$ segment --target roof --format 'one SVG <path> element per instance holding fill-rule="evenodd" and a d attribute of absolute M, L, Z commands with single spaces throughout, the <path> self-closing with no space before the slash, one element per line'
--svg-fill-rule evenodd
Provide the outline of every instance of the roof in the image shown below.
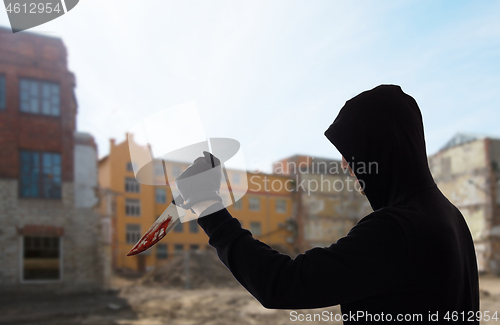
<path fill-rule="evenodd" d="M 332 158 L 328 158 L 315 156 L 312 156 L 304 154 L 297 154 L 275 161 L 275 163 L 278 162 L 287 161 L 291 161 L 302 158 L 308 158 L 312 160 L 318 161 L 333 162 L 340 162 L 340 160 Z"/>
<path fill-rule="evenodd" d="M 478 140 L 487 138 L 487 136 L 482 134 L 466 133 L 457 133 L 439 150 L 443 150 L 462 145 L 466 143 Z"/>
<path fill-rule="evenodd" d="M 16 34 L 21 35 L 19 34 L 31 36 L 48 38 L 58 40 L 62 42 L 62 40 L 60 36 L 50 35 L 50 34 L 37 31 L 36 32 L 32 31 L 23 30 L 23 31 L 16 32 Z M 10 34 L 14 34 L 11 28 L 3 26 L 0 26 L 0 32 L 6 32 Z"/>
<path fill-rule="evenodd" d="M 98 162 L 99 164 L 104 162 L 105 161 L 109 158 L 109 155 L 107 155 L 103 157 L 99 159 L 98 158 Z"/>

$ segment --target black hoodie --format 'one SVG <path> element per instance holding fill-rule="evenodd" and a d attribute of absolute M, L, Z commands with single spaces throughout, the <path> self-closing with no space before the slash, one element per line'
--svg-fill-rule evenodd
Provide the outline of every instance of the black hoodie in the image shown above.
<path fill-rule="evenodd" d="M 465 221 L 458 209 L 444 197 L 435 184 L 428 167 L 421 113 L 414 99 L 403 92 L 399 86 L 382 85 L 357 96 L 347 102 L 325 134 L 352 167 L 374 211 L 359 221 L 347 235 L 328 247 L 311 249 L 293 259 L 272 249 L 267 245 L 253 238 L 249 231 L 241 228 L 240 223 L 218 204 L 206 210 L 198 221 L 210 238 L 209 243 L 216 248 L 219 257 L 241 284 L 266 308 L 287 309 L 317 308 L 341 304 L 344 324 L 397 322 L 425 324 L 448 323 L 462 323 L 479 324 L 475 314 L 479 309 L 479 294 L 476 258 L 472 239 Z"/>

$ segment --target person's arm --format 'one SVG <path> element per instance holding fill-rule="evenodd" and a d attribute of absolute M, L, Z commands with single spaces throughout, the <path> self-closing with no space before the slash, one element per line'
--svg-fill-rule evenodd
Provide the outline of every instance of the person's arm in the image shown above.
<path fill-rule="evenodd" d="M 216 249 L 220 259 L 244 287 L 267 308 L 295 309 L 324 307 L 358 300 L 379 294 L 392 289 L 397 278 L 398 270 L 405 256 L 406 242 L 402 231 L 394 220 L 379 212 L 375 212 L 361 220 L 344 238 L 327 248 L 315 248 L 297 256 L 293 259 L 272 249 L 267 245 L 253 238 L 249 231 L 241 228 L 239 221 L 233 218 L 225 208 L 219 195 L 221 180 L 221 162 L 209 152 L 203 152 L 204 156 L 196 159 L 175 181 L 185 203 L 181 205 L 185 208 L 193 208 L 198 215 L 203 209 L 198 222 L 210 238 L 209 243 Z M 219 202 L 211 205 L 210 199 Z"/>
<path fill-rule="evenodd" d="M 379 294 L 391 289 L 396 280 L 397 269 L 403 262 L 406 252 L 405 238 L 402 231 L 394 220 L 379 213 L 373 213 L 362 220 L 350 231 L 348 235 L 329 247 L 312 249 L 294 258 L 281 254 L 267 245 L 253 238 L 249 231 L 242 228 L 238 220 L 232 217 L 219 202 L 205 209 L 198 221 L 209 237 L 209 243 L 216 248 L 218 256 L 242 285 L 266 308 L 285 309 L 320 308 L 354 301 Z"/>

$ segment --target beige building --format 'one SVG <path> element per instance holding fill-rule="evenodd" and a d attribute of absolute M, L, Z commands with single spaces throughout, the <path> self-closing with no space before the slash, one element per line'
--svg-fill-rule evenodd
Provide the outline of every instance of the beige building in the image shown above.
<path fill-rule="evenodd" d="M 294 210 L 293 219 L 297 226 L 298 235 L 294 239 L 294 247 L 299 252 L 313 247 L 328 246 L 347 234 L 352 227 L 362 218 L 372 211 L 367 199 L 358 192 L 355 187 L 355 178 L 342 170 L 340 161 L 322 158 L 300 155 L 296 155 L 273 163 L 273 171 L 277 174 L 287 175 L 293 180 L 296 189 L 294 193 Z"/>
<path fill-rule="evenodd" d="M 429 157 L 429 165 L 434 178 L 438 186 L 443 193 L 461 212 L 466 220 L 471 232 L 475 245 L 479 271 L 500 273 L 500 193 L 499 189 L 500 169 L 500 139 L 495 139 L 482 136 L 466 134 L 457 134 L 437 153 Z"/>

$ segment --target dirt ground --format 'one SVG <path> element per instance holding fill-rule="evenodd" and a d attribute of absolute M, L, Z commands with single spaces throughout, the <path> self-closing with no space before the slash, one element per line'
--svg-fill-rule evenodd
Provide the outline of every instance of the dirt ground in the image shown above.
<path fill-rule="evenodd" d="M 10 296 L 0 296 L 0 324 L 67 325 L 85 324 L 98 325 L 198 325 L 202 324 L 211 325 L 251 325 L 311 324 L 342 324 L 335 321 L 291 321 L 290 311 L 265 309 L 249 294 L 243 288 L 214 288 L 185 290 L 181 288 L 167 288 L 161 285 L 141 284 L 142 280 L 117 276 L 113 280 L 113 290 L 96 294 L 61 295 L 49 294 L 37 294 Z M 485 276 L 480 279 L 482 293 L 481 306 L 482 311 L 500 311 L 500 277 Z M 297 311 L 300 313 L 321 313 L 325 311 L 334 315 L 340 313 L 339 307 L 331 307 L 322 309 Z M 489 321 L 481 324 L 496 324 L 500 321 Z"/>
<path fill-rule="evenodd" d="M 500 278 L 492 276 L 481 276 L 480 279 L 481 301 L 481 312 L 489 311 L 490 315 L 496 312 L 499 318 L 498 320 L 482 321 L 481 324 L 500 324 Z"/>

